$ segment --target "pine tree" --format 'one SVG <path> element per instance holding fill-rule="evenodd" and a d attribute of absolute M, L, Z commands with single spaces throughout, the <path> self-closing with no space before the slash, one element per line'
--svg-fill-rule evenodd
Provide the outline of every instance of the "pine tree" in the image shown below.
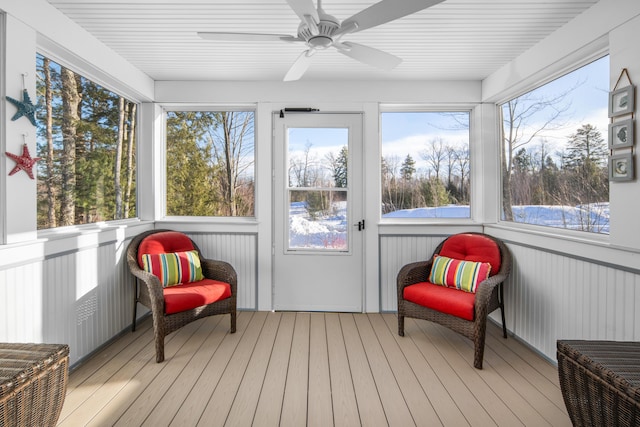
<path fill-rule="evenodd" d="M 347 188 L 348 148 L 345 146 L 341 148 L 341 149 L 338 155 L 336 157 L 333 153 L 327 154 L 327 160 L 329 164 L 334 181 L 336 187 L 341 188 Z"/>
<path fill-rule="evenodd" d="M 77 127 L 79 119 L 78 108 L 81 100 L 74 72 L 63 67 L 61 74 L 62 80 L 62 103 L 63 107 L 62 126 L 63 143 L 62 164 L 61 218 L 60 223 L 62 226 L 75 224 L 76 205 L 75 189 L 76 191 L 76 157 Z"/>
<path fill-rule="evenodd" d="M 406 157 L 402 165 L 400 171 L 403 180 L 407 181 L 411 180 L 416 171 L 415 162 L 409 153 Z"/>
<path fill-rule="evenodd" d="M 590 124 L 584 124 L 574 134 L 570 135 L 564 161 L 565 165 L 570 168 L 581 167 L 585 165 L 585 163 L 590 162 L 597 166 L 605 166 L 607 157 L 607 148 L 600 132 L 596 127 Z"/>
<path fill-rule="evenodd" d="M 604 140 L 597 128 L 589 124 L 585 124 L 569 137 L 569 142 L 566 152 L 563 157 L 567 189 L 565 197 L 568 203 L 581 207 L 586 214 L 581 220 L 582 230 L 592 231 L 593 227 L 598 225 L 594 223 L 591 214 L 593 210 L 597 210 L 597 203 L 608 201 L 609 197 L 608 190 L 607 151 Z"/>

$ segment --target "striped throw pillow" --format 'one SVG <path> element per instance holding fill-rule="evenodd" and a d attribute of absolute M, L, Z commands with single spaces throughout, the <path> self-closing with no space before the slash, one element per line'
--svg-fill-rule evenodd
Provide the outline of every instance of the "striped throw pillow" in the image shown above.
<path fill-rule="evenodd" d="M 478 262 L 459 260 L 437 255 L 435 255 L 428 280 L 434 284 L 456 288 L 468 292 L 476 293 L 477 285 L 489 277 L 491 265 L 485 262 Z"/>
<path fill-rule="evenodd" d="M 173 285 L 198 281 L 204 278 L 198 254 L 196 250 L 192 251 L 170 253 L 150 254 L 146 254 L 142 255 L 143 269 L 158 277 L 163 287 L 173 286 Z"/>

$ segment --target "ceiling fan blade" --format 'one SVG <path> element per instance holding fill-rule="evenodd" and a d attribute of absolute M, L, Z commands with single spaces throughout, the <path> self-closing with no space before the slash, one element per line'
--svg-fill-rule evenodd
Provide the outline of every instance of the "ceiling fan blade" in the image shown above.
<path fill-rule="evenodd" d="M 350 32 L 355 32 L 374 27 L 406 16 L 417 12 L 442 2 L 443 0 L 405 0 L 401 1 L 393 0 L 383 0 L 379 2 L 343 21 L 342 27 L 351 26 L 354 22 L 358 27 Z"/>
<path fill-rule="evenodd" d="M 344 42 L 336 46 L 339 52 L 351 58 L 366 64 L 385 70 L 390 70 L 394 68 L 402 62 L 402 59 L 396 56 L 374 48 L 360 44 L 351 42 Z"/>
<path fill-rule="evenodd" d="M 296 41 L 304 41 L 293 36 L 284 34 L 271 34 L 249 33 L 221 32 L 199 32 L 197 33 L 202 39 L 224 41 L 287 41 L 291 42 Z"/>
<path fill-rule="evenodd" d="M 283 80 L 286 81 L 292 81 L 300 79 L 309 67 L 311 63 L 313 54 L 315 53 L 315 50 L 309 49 L 302 52 L 290 68 L 285 76 Z"/>
<path fill-rule="evenodd" d="M 310 16 L 316 24 L 319 22 L 319 18 L 318 13 L 314 5 L 313 0 L 287 0 L 287 2 L 293 11 L 297 14 L 301 21 L 306 22 L 309 20 L 304 16 Z"/>

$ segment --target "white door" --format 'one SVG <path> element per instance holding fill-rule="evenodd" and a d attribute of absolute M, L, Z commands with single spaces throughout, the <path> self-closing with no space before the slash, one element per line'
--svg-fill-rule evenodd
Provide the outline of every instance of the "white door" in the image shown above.
<path fill-rule="evenodd" d="M 362 182 L 362 115 L 357 113 L 285 113 L 284 118 L 274 114 L 274 176 L 274 309 L 279 310 L 361 312 L 363 307 L 363 250 L 364 230 Z"/>

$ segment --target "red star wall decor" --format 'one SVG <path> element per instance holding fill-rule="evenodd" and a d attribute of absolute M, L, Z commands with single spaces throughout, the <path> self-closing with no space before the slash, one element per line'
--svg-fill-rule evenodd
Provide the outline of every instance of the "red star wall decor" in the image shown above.
<path fill-rule="evenodd" d="M 20 170 L 24 170 L 28 175 L 32 179 L 34 179 L 32 168 L 41 158 L 38 157 L 34 158 L 31 157 L 27 144 L 24 144 L 23 147 L 22 155 L 20 156 L 7 152 L 5 154 L 12 159 L 16 161 L 16 165 L 11 171 L 8 175 L 10 176 L 14 174 Z"/>

